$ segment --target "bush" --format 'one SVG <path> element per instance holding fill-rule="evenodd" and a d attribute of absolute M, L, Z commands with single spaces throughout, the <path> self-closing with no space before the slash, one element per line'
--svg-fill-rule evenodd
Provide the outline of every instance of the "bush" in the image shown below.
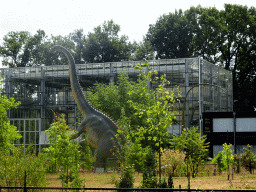
<path fill-rule="evenodd" d="M 154 152 L 150 147 L 148 151 L 148 152 L 145 157 L 144 161 L 143 174 L 142 188 L 157 188 L 158 185 L 157 182 L 156 170 L 157 166 L 157 161 L 156 161 Z"/>
<path fill-rule="evenodd" d="M 182 171 L 183 172 L 186 172 L 186 165 L 184 161 L 185 157 L 185 155 L 184 153 L 177 150 L 164 149 L 162 153 L 161 160 L 163 166 L 162 167 L 162 172 L 163 174 L 168 175 L 172 174 L 172 176 L 181 176 Z"/>
<path fill-rule="evenodd" d="M 46 186 L 47 182 L 46 177 L 45 160 L 42 156 L 36 157 L 33 151 L 33 145 L 31 145 L 25 149 L 24 147 L 17 147 L 13 148 L 13 153 L 10 155 L 1 155 L 0 158 L 0 181 L 1 181 L 0 185 L 5 186 L 24 186 L 24 181 L 25 173 L 26 171 L 26 185 L 29 186 L 40 186 L 38 187 Z"/>
<path fill-rule="evenodd" d="M 125 166 L 121 166 L 121 175 L 119 179 L 117 181 L 113 176 L 112 180 L 112 184 L 113 183 L 115 184 L 116 188 L 133 188 L 134 185 L 133 184 L 135 180 L 133 174 L 134 176 L 134 168 L 132 167 Z"/>
<path fill-rule="evenodd" d="M 221 152 L 220 150 L 218 154 L 215 158 L 214 157 L 212 161 L 213 163 L 218 165 L 218 170 L 220 174 L 223 171 L 229 170 L 229 168 L 233 165 L 234 161 L 234 156 L 232 154 L 232 150 L 229 148 L 233 145 L 227 145 L 225 142 L 223 145 L 223 149 Z"/>
<path fill-rule="evenodd" d="M 256 157 L 255 152 L 254 154 L 251 150 L 251 146 L 248 144 L 246 149 L 245 150 L 245 154 L 244 152 L 241 156 L 241 164 L 244 168 L 245 167 L 246 170 L 250 171 L 251 174 L 252 172 L 252 170 L 256 168 Z"/>
<path fill-rule="evenodd" d="M 240 173 L 241 169 L 241 155 L 235 154 L 234 159 L 235 157 L 235 159 L 236 173 Z"/>

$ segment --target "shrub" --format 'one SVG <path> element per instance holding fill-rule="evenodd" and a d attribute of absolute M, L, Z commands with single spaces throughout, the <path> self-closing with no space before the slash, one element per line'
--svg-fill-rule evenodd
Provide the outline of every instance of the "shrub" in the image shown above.
<path fill-rule="evenodd" d="M 185 155 L 184 153 L 177 150 L 164 149 L 162 153 L 161 160 L 163 166 L 162 167 L 162 173 L 166 175 L 168 175 L 172 174 L 172 176 L 180 176 L 181 174 L 181 172 L 185 172 L 186 170 L 186 165 L 184 161 L 185 157 Z"/>
<path fill-rule="evenodd" d="M 250 171 L 251 174 L 252 172 L 252 170 L 256 168 L 256 157 L 255 152 L 254 154 L 251 150 L 251 147 L 248 143 L 247 148 L 245 148 L 245 152 L 241 155 L 241 163 L 243 167 L 245 167 L 246 170 Z"/>
<path fill-rule="evenodd" d="M 118 181 L 117 183 L 116 181 L 116 187 L 119 188 L 133 188 L 134 178 L 133 173 L 134 175 L 134 171 L 133 167 L 123 167 L 122 170 L 121 176 Z"/>
<path fill-rule="evenodd" d="M 234 156 L 232 154 L 232 150 L 229 148 L 233 145 L 227 145 L 225 142 L 223 145 L 223 149 L 221 152 L 220 150 L 218 154 L 215 158 L 214 157 L 212 161 L 213 163 L 218 165 L 218 170 L 221 174 L 222 171 L 230 170 L 228 169 L 233 165 L 234 161 Z"/>
<path fill-rule="evenodd" d="M 7 186 L 24 186 L 24 182 L 25 172 L 26 174 L 26 185 L 29 186 L 46 186 L 47 182 L 46 177 L 45 160 L 42 156 L 36 157 L 32 149 L 33 149 L 33 145 L 31 145 L 25 149 L 22 145 L 22 147 L 17 147 L 13 148 L 13 153 L 10 155 L 1 155 L 0 158 L 0 181 L 1 181 L 0 185 Z"/>
<path fill-rule="evenodd" d="M 157 181 L 156 171 L 157 165 L 157 161 L 156 161 L 154 152 L 150 147 L 148 151 L 148 152 L 145 157 L 144 161 L 143 174 L 142 188 L 156 188 L 158 186 Z"/>

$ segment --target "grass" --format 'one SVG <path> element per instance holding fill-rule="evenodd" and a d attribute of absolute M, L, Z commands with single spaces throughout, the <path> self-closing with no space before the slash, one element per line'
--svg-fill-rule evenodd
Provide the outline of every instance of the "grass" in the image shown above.
<path fill-rule="evenodd" d="M 245 172 L 238 174 L 234 174 L 234 178 L 230 180 L 227 180 L 227 174 L 223 174 L 214 176 L 199 176 L 195 178 L 190 178 L 191 187 L 189 188 L 198 189 L 196 188 L 203 189 L 256 189 L 256 184 L 255 180 L 256 176 Z M 97 187 L 106 188 L 115 187 L 112 182 L 113 177 L 114 178 L 118 179 L 120 175 L 119 173 L 92 173 L 80 172 L 80 176 L 84 181 L 84 187 Z M 49 187 L 61 187 L 62 185 L 60 178 L 59 180 L 57 174 L 49 174 L 47 175 Z M 179 188 L 179 185 L 181 185 L 181 188 L 187 188 L 188 184 L 188 179 L 185 177 L 173 177 L 174 185 L 175 188 Z M 142 179 L 142 173 L 137 173 L 133 176 L 135 176 L 135 180 L 134 187 L 140 187 Z M 161 177 L 164 178 L 166 177 Z"/>

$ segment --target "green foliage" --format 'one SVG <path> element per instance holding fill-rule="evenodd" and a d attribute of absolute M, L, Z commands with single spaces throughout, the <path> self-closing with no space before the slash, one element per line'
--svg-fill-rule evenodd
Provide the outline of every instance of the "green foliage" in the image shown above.
<path fill-rule="evenodd" d="M 173 178 L 171 177 L 173 177 L 171 172 L 170 174 L 169 172 L 168 181 L 168 188 L 174 188 L 173 182 Z"/>
<path fill-rule="evenodd" d="M 122 109 L 125 117 L 129 118 L 129 122 L 131 130 L 135 130 L 139 126 L 144 126 L 144 122 L 135 115 L 136 109 L 133 108 L 135 103 L 142 107 L 146 108 L 153 103 L 151 96 L 148 89 L 148 80 L 144 77 L 139 78 L 136 82 L 129 78 L 128 73 L 119 73 L 118 76 L 118 80 L 116 84 L 112 83 L 108 85 L 97 84 L 96 90 L 91 90 L 88 96 L 88 100 L 91 102 L 94 107 L 99 109 L 105 113 L 109 116 L 114 120 L 117 121 L 121 118 Z"/>
<path fill-rule="evenodd" d="M 145 158 L 143 162 L 144 164 L 143 171 L 143 175 L 142 188 L 157 188 L 158 184 L 157 181 L 156 170 L 157 166 L 157 162 L 155 158 L 154 150 L 153 150 L 149 148 L 147 155 L 146 154 Z"/>
<path fill-rule="evenodd" d="M 241 155 L 241 164 L 244 168 L 245 167 L 246 170 L 250 171 L 251 174 L 254 171 L 252 170 L 256 168 L 256 157 L 255 153 L 251 151 L 251 147 L 248 143 L 247 148 L 245 148 L 245 152 L 242 154 Z"/>
<path fill-rule="evenodd" d="M 121 166 L 120 171 L 121 171 L 121 175 L 119 179 L 120 180 L 114 180 L 114 183 L 117 188 L 133 188 L 134 186 L 134 182 L 135 180 L 134 175 L 134 171 L 133 167 L 123 166 Z"/>
<path fill-rule="evenodd" d="M 156 23 L 149 26 L 148 32 L 145 37 L 150 41 L 151 45 L 157 53 L 156 57 L 161 59 L 168 58 L 180 58 L 189 57 L 192 55 L 191 50 L 191 43 L 193 35 L 187 31 L 191 31 L 191 25 L 189 25 L 189 19 L 185 17 L 182 10 L 177 11 L 176 9 L 175 13 L 169 13 L 168 15 L 164 14 L 165 15 L 160 16 Z"/>
<path fill-rule="evenodd" d="M 117 188 L 133 188 L 133 184 L 135 180 L 134 175 L 135 170 L 133 162 L 137 162 L 137 167 L 139 170 L 140 166 L 139 162 L 137 158 L 142 158 L 135 154 L 135 152 L 134 147 L 138 150 L 137 152 L 141 153 L 142 148 L 136 148 L 136 145 L 129 140 L 125 140 L 127 139 L 128 132 L 129 122 L 128 118 L 124 117 L 123 114 L 123 109 L 122 111 L 121 117 L 118 122 L 119 128 L 118 132 L 116 135 L 117 139 L 117 143 L 115 143 L 113 152 L 115 156 L 118 160 L 118 162 L 120 165 L 119 170 L 120 168 L 121 175 L 119 179 L 117 181 L 114 177 L 112 182 L 113 182 Z"/>
<path fill-rule="evenodd" d="M 241 169 L 241 155 L 235 154 L 234 157 L 234 159 L 236 167 L 236 173 L 240 173 Z"/>
<path fill-rule="evenodd" d="M 172 176 L 177 176 L 175 177 L 181 176 L 181 173 L 186 172 L 186 163 L 184 162 L 185 156 L 184 152 L 182 151 L 183 152 L 176 150 L 164 149 L 161 156 L 161 161 L 163 166 L 162 167 L 162 172 L 164 175 L 168 175 L 172 174 Z"/>
<path fill-rule="evenodd" d="M 214 157 L 212 161 L 213 163 L 218 165 L 218 171 L 220 172 L 224 171 L 229 170 L 229 168 L 233 165 L 234 161 L 234 157 L 232 153 L 232 150 L 229 148 L 233 145 L 231 144 L 229 145 L 225 143 L 223 145 L 223 150 L 221 151 L 219 151 L 218 155 L 215 157 Z"/>
<path fill-rule="evenodd" d="M 144 38 L 143 37 L 143 41 L 138 44 L 136 44 L 136 48 L 135 53 L 133 59 L 134 60 L 141 60 L 145 59 L 150 60 L 154 58 L 153 48 L 151 46 L 150 42 Z"/>
<path fill-rule="evenodd" d="M 96 160 L 96 155 L 94 155 L 92 154 L 92 150 L 91 150 L 92 148 L 87 137 L 84 134 L 85 139 L 80 143 L 81 145 L 80 150 L 82 162 L 81 160 L 81 166 L 84 170 L 89 171 L 91 171 L 94 167 L 93 165 Z"/>
<path fill-rule="evenodd" d="M 217 169 L 220 174 L 224 169 L 225 165 L 224 167 L 223 157 L 223 153 L 221 152 L 219 152 L 217 156 L 216 156 L 212 162 L 216 164 L 217 164 Z"/>
<path fill-rule="evenodd" d="M 59 175 L 62 180 L 66 185 L 70 182 L 77 179 L 78 177 L 78 172 L 81 164 L 80 161 L 81 156 L 78 143 L 74 141 L 70 141 L 71 134 L 72 132 L 67 125 L 63 114 L 60 118 L 56 118 L 55 122 L 51 124 L 51 127 L 47 130 L 45 131 L 49 137 L 49 142 L 50 140 L 51 146 L 49 147 L 44 149 L 44 151 L 48 159 L 48 163 L 51 165 L 54 165 L 55 171 L 56 173 L 60 169 Z"/>
<path fill-rule="evenodd" d="M 33 37 L 29 32 L 25 31 L 15 32 L 10 32 L 6 35 L 4 36 L 3 40 L 3 44 L 0 48 L 0 53 L 3 57 L 3 59 L 2 64 L 6 66 L 13 67 L 21 67 L 30 66 L 31 64 L 35 64 L 39 62 L 46 63 L 41 61 L 43 56 L 41 51 L 43 51 L 42 48 L 41 50 L 44 39 L 46 38 L 45 32 L 42 30 L 38 30 L 36 34 Z"/>
<path fill-rule="evenodd" d="M 253 112 L 256 101 L 254 94 L 256 86 L 255 85 L 255 52 L 256 22 L 255 18 L 256 14 L 256 8 L 233 4 L 225 4 L 223 10 L 219 10 L 214 7 L 201 7 L 200 5 L 196 7 L 192 6 L 186 11 L 178 10 L 173 13 L 165 14 L 159 17 L 155 24 L 150 25 L 146 37 L 157 54 L 156 58 L 176 58 L 199 57 L 222 66 L 222 67 L 233 71 L 234 81 L 234 90 L 238 90 L 234 94 L 234 100 L 238 100 L 234 104 L 234 111 L 249 111 Z"/>
<path fill-rule="evenodd" d="M 131 44 L 127 43 L 128 37 L 124 35 L 122 35 L 119 39 L 118 34 L 120 31 L 120 27 L 119 25 L 114 23 L 113 20 L 109 20 L 111 21 L 106 21 L 100 26 L 95 27 L 93 33 L 89 32 L 88 37 L 85 42 L 85 47 L 83 51 L 82 56 L 85 61 L 90 63 L 99 62 L 110 62 L 110 61 L 114 62 L 124 60 L 128 60 L 130 56 L 130 48 Z"/>
<path fill-rule="evenodd" d="M 34 146 L 30 144 L 26 149 L 22 146 L 23 147 L 17 147 L 13 148 L 12 153 L 11 155 L 1 154 L 0 159 L 0 185 L 5 186 L 24 186 L 24 181 L 25 173 L 26 171 L 26 185 L 28 186 L 32 186 L 45 187 L 47 184 L 46 176 L 45 159 L 43 156 L 36 157 L 33 150 Z"/>
<path fill-rule="evenodd" d="M 169 145 L 170 140 L 170 136 L 167 131 L 172 122 L 175 117 L 172 108 L 173 104 L 175 101 L 174 91 L 169 92 L 165 87 L 169 83 L 164 76 L 160 76 L 160 83 L 153 91 L 147 90 L 150 94 L 150 105 L 146 106 L 137 102 L 131 102 L 135 111 L 135 116 L 142 122 L 143 126 L 139 126 L 137 130 L 130 135 L 134 138 L 145 147 L 148 146 L 154 150 L 160 152 Z M 150 81 L 152 75 L 157 75 L 157 71 L 149 69 L 149 73 L 144 72 L 141 64 L 139 63 L 135 68 L 140 72 L 140 78 Z M 148 66 L 148 61 L 144 65 Z"/>
<path fill-rule="evenodd" d="M 198 128 L 193 127 L 192 129 L 184 128 L 180 136 L 177 136 L 172 139 L 173 144 L 176 150 L 183 151 L 187 152 L 186 153 L 185 161 L 192 173 L 192 177 L 196 177 L 198 171 L 200 166 L 204 163 L 208 155 L 208 149 L 209 143 L 205 143 L 206 137 L 204 134 L 202 137 L 200 132 L 198 132 Z"/>
<path fill-rule="evenodd" d="M 119 121 L 119 127 L 122 127 L 122 118 L 125 119 L 125 133 L 123 136 L 127 146 L 120 144 L 121 152 L 129 151 L 127 154 L 117 155 L 119 158 L 128 156 L 127 158 L 122 160 L 122 162 L 129 161 L 129 164 L 134 164 L 137 171 L 142 171 L 142 159 L 147 152 L 147 149 L 150 148 L 158 152 L 159 156 L 160 156 L 163 149 L 169 146 L 170 140 L 170 136 L 167 131 L 172 122 L 175 117 L 172 108 L 175 101 L 174 91 L 169 91 L 165 88 L 169 83 L 164 76 L 158 77 L 156 71 L 151 69 L 148 62 L 144 60 L 145 64 L 139 63 L 133 69 L 139 71 L 137 82 L 131 81 L 126 73 L 121 73 L 116 84 L 112 83 L 109 85 L 102 85 L 98 84 L 96 89 L 89 94 L 88 98 L 93 105 L 103 111 L 117 121 Z M 151 90 L 149 84 L 155 84 L 155 82 L 159 83 Z M 127 147 L 128 145 L 129 150 L 123 149 L 122 146 Z M 119 132 L 117 136 L 123 133 Z M 148 71 L 144 71 L 146 67 Z"/>
<path fill-rule="evenodd" d="M 15 102 L 14 98 L 11 97 L 9 100 L 6 95 L 0 95 L 0 154 L 5 155 L 7 155 L 14 150 L 15 146 L 14 148 L 13 141 L 14 143 L 17 139 L 21 138 L 21 136 L 18 132 L 17 128 L 10 124 L 7 114 L 7 111 L 13 108 L 15 108 L 21 103 L 19 102 Z M 0 85 L 2 84 L 1 82 Z"/>

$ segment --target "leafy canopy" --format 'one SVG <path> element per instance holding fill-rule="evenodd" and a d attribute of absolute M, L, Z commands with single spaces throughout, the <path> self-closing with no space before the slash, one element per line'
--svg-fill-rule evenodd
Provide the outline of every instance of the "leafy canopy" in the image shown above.
<path fill-rule="evenodd" d="M 18 106 L 19 106 L 20 102 L 15 102 L 14 98 L 11 97 L 9 100 L 6 95 L 0 95 L 0 154 L 6 154 L 4 155 L 10 154 L 8 153 L 14 149 L 14 147 L 13 142 L 18 139 L 22 137 L 19 133 L 16 127 L 10 124 L 9 119 L 7 115 L 7 111 Z M 1 82 L 0 85 L 2 84 Z M 1 92 L 1 88 L 0 90 Z"/>
<path fill-rule="evenodd" d="M 186 153 L 185 161 L 187 165 L 192 172 L 192 176 L 195 178 L 199 168 L 205 161 L 208 155 L 208 151 L 209 143 L 205 143 L 206 139 L 206 135 L 201 136 L 201 132 L 198 132 L 198 128 L 193 127 L 192 129 L 187 128 L 183 129 L 183 130 L 180 136 L 177 136 L 172 139 L 172 142 L 176 150 L 183 151 L 187 152 Z"/>

